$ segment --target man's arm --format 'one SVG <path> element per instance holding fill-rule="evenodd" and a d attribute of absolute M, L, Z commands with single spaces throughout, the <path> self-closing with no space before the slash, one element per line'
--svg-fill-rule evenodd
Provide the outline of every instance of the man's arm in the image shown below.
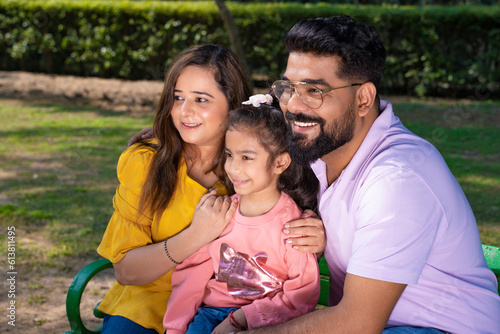
<path fill-rule="evenodd" d="M 148 127 L 139 131 L 139 132 L 132 136 L 128 143 L 127 148 L 128 148 L 132 145 L 144 139 L 148 139 L 153 138 L 153 129 L 152 127 Z"/>
<path fill-rule="evenodd" d="M 381 333 L 385 326 L 393 309 L 404 290 L 407 285 L 366 278 L 350 274 L 347 274 L 344 286 L 344 294 L 342 299 L 338 305 L 315 311 L 299 317 L 285 323 L 278 325 L 259 329 L 248 332 L 255 334 L 266 334 L 285 333 L 290 334 L 315 333 L 362 333 L 366 334 L 373 333 Z"/>

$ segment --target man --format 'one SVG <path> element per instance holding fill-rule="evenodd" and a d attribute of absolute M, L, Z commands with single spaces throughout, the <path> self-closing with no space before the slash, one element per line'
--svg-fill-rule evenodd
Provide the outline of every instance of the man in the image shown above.
<path fill-rule="evenodd" d="M 497 293 L 497 280 L 485 262 L 475 218 L 464 194 L 439 153 L 432 145 L 408 131 L 394 115 L 390 103 L 380 100 L 377 93 L 385 61 L 385 49 L 377 34 L 365 24 L 344 16 L 300 21 L 289 31 L 285 43 L 290 54 L 283 79 L 273 83 L 273 90 L 288 120 L 292 133 L 290 148 L 291 157 L 302 163 L 311 163 L 321 185 L 318 209 L 326 231 L 327 245 L 324 254 L 331 273 L 329 307 L 315 311 L 278 326 L 259 329 L 255 333 L 467 333 L 500 333 L 500 298 Z M 306 225 L 303 221 L 291 222 L 287 232 L 295 234 Z M 313 216 L 306 220 L 318 223 L 319 218 Z"/>

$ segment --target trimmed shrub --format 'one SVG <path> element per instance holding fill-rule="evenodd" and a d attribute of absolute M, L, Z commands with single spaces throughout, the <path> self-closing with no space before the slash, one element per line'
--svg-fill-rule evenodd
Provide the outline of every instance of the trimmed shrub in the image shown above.
<path fill-rule="evenodd" d="M 305 18 L 346 14 L 368 23 L 375 28 L 386 45 L 388 56 L 381 92 L 427 96 L 466 97 L 479 94 L 484 97 L 500 96 L 500 6 L 486 7 L 462 6 L 453 7 L 368 6 L 286 3 L 227 3 L 239 28 L 248 64 L 253 74 L 267 77 L 266 85 L 280 76 L 286 66 L 287 53 L 283 44 L 285 33 L 298 21 Z M 91 76 L 124 78 L 133 80 L 144 79 L 161 80 L 165 69 L 177 53 L 192 45 L 204 43 L 215 43 L 229 48 L 229 38 L 214 2 L 103 1 L 94 0 L 84 1 L 55 0 L 39 1 L 0 0 L 0 69 Z"/>

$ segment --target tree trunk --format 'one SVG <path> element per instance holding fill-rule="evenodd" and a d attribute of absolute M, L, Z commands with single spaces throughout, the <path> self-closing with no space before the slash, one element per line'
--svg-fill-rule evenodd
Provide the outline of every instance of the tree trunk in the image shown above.
<path fill-rule="evenodd" d="M 225 4 L 224 0 L 215 0 L 215 2 L 219 8 L 220 14 L 223 20 L 227 30 L 230 38 L 232 51 L 234 52 L 239 59 L 245 71 L 250 79 L 250 83 L 253 90 L 253 81 L 251 77 L 244 53 L 242 46 L 238 28 L 231 13 Z"/>

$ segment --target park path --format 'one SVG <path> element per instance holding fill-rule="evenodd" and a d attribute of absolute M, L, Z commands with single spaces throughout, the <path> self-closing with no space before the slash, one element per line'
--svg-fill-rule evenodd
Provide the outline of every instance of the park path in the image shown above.
<path fill-rule="evenodd" d="M 162 81 L 129 81 L 117 79 L 106 79 L 93 77 L 85 78 L 70 76 L 63 76 L 13 71 L 0 71 L 0 98 L 36 101 L 48 101 L 58 103 L 76 105 L 86 105 L 119 112 L 142 113 L 153 112 L 162 90 L 163 85 Z"/>

